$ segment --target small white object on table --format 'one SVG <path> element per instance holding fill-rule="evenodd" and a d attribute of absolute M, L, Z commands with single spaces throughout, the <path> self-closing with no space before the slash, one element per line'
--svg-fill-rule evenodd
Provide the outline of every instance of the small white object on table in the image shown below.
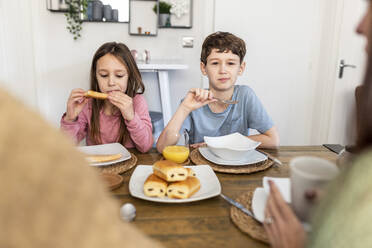
<path fill-rule="evenodd" d="M 123 205 L 120 210 L 120 215 L 123 220 L 128 222 L 133 221 L 136 215 L 136 209 L 133 204 L 129 203 L 127 203 Z"/>

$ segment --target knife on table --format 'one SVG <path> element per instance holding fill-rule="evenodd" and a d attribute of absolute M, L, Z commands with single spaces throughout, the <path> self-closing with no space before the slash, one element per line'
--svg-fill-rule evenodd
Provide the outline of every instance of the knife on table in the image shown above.
<path fill-rule="evenodd" d="M 264 152 L 260 150 L 257 149 L 255 150 L 265 155 L 270 159 L 276 163 L 280 165 L 283 165 L 281 161 L 278 159 L 274 157 L 268 153 Z"/>
<path fill-rule="evenodd" d="M 246 208 L 241 204 L 230 198 L 222 194 L 220 194 L 220 196 L 232 205 L 236 207 L 246 214 L 247 215 L 251 217 L 255 220 L 259 222 L 251 211 Z"/>

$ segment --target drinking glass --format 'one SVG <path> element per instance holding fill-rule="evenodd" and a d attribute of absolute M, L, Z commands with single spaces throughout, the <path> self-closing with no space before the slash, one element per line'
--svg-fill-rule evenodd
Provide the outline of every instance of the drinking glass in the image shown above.
<path fill-rule="evenodd" d="M 184 130 L 182 134 L 176 133 L 178 134 L 175 134 L 178 141 L 176 145 L 168 146 L 165 147 L 162 153 L 164 157 L 168 160 L 170 160 L 181 164 L 185 162 L 188 158 L 190 150 L 189 149 L 189 135 L 187 130 Z"/>

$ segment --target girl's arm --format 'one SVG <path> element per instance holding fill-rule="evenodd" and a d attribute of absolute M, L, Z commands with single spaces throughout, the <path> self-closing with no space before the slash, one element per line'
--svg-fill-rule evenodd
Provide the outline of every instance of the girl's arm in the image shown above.
<path fill-rule="evenodd" d="M 152 128 L 151 119 L 149 115 L 148 107 L 145 98 L 141 95 L 136 95 L 133 99 L 134 115 L 133 119 L 129 121 L 125 119 L 125 123 L 127 127 L 130 137 L 138 150 L 143 153 L 144 153 L 151 149 L 153 143 Z"/>
<path fill-rule="evenodd" d="M 75 143 L 78 144 L 87 136 L 87 130 L 88 122 L 86 113 L 88 110 L 88 108 L 84 108 L 84 109 L 78 116 L 76 120 L 72 121 L 67 120 L 65 119 L 66 115 L 66 112 L 62 117 L 60 122 L 60 126 L 61 130 L 74 140 Z"/>

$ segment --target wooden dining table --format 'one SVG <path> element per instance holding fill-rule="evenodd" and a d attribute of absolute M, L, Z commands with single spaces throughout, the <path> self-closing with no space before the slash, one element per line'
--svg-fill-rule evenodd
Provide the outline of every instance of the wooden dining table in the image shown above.
<path fill-rule="evenodd" d="M 130 195 L 128 186 L 131 175 L 135 169 L 123 173 L 124 182 L 122 186 L 111 193 L 119 200 L 121 204 L 128 203 L 132 203 L 136 208 L 136 218 L 132 223 L 141 231 L 166 247 L 188 247 L 192 248 L 217 247 L 222 247 L 226 248 L 233 247 L 268 247 L 268 245 L 254 239 L 242 232 L 235 226 L 230 217 L 230 211 L 231 205 L 219 196 L 212 198 L 195 202 L 174 204 L 153 202 L 135 198 Z M 282 166 L 276 165 L 264 171 L 251 174 L 236 174 L 216 173 L 222 188 L 222 193 L 234 199 L 245 192 L 253 186 L 262 187 L 262 179 L 264 176 L 281 177 L 289 177 L 289 168 L 288 163 L 293 157 L 307 155 L 320 157 L 335 162 L 337 159 L 337 154 L 330 151 L 322 146 L 282 146 L 275 150 L 262 150 L 279 159 L 283 164 Z M 141 154 L 135 150 L 131 150 L 138 158 L 137 165 L 151 165 L 163 157 L 154 148 L 147 153 Z"/>

